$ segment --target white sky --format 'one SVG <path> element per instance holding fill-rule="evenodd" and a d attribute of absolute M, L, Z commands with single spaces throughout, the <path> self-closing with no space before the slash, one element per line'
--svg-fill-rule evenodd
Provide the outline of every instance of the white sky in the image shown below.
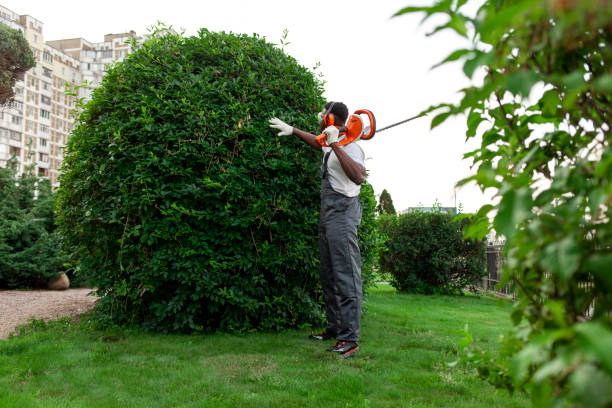
<path fill-rule="evenodd" d="M 390 18 L 403 6 L 428 4 L 432 0 L 394 0 L 366 1 L 360 0 L 258 1 L 236 0 L 211 1 L 107 0 L 100 2 L 78 0 L 0 0 L 0 4 L 18 14 L 28 14 L 43 22 L 43 33 L 45 40 L 82 37 L 92 42 L 102 42 L 104 34 L 134 30 L 140 35 L 159 20 L 188 35 L 194 35 L 202 26 L 210 30 L 250 34 L 256 33 L 279 45 L 284 29 L 288 29 L 286 52 L 311 69 L 318 61 L 325 81 L 326 99 L 345 102 L 351 111 L 362 108 L 373 110 L 379 128 L 415 115 L 432 104 L 457 100 L 459 90 L 468 84 L 458 63 L 431 70 L 432 66 L 463 44 L 458 36 L 450 33 L 426 37 L 427 27 L 419 26 L 420 14 Z M 376 135 L 372 140 L 360 142 L 366 153 L 369 178 L 377 195 L 387 188 L 397 210 L 420 204 L 431 206 L 437 198 L 444 207 L 455 205 L 454 186 L 459 179 L 472 174 L 468 161 L 462 159 L 463 154 L 477 146 L 475 140 L 465 144 L 465 117 L 453 118 L 430 132 L 431 115 Z M 466 186 L 456 192 L 457 204 L 462 203 L 466 211 L 472 212 L 489 201 L 476 187 Z"/>

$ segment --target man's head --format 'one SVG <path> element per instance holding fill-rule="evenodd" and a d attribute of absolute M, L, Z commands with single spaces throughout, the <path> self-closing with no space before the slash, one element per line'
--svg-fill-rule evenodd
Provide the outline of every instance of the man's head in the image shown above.
<path fill-rule="evenodd" d="M 326 128 L 325 121 L 325 116 L 330 114 L 334 116 L 334 125 L 344 125 L 348 117 L 348 108 L 344 103 L 340 102 L 329 102 L 325 104 L 320 116 L 320 131 L 322 131 Z"/>

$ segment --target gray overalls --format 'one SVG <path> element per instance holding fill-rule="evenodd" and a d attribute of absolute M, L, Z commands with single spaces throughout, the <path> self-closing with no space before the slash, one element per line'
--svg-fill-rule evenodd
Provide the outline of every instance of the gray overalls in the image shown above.
<path fill-rule="evenodd" d="M 321 203 L 319 233 L 320 277 L 324 295 L 327 324 L 326 331 L 331 334 L 335 334 L 339 341 L 358 341 L 362 303 L 361 262 L 357 231 L 361 218 L 362 209 L 358 197 L 347 197 L 333 190 L 328 179 L 328 173 L 327 164 L 331 151 L 324 154 L 321 176 Z"/>

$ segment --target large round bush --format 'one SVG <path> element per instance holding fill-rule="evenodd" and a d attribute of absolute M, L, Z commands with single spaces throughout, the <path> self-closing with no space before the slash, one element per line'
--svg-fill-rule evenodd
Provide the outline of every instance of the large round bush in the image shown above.
<path fill-rule="evenodd" d="M 166 331 L 274 329 L 311 322 L 319 318 L 317 230 L 319 197 L 318 164 L 321 156 L 296 138 L 277 138 L 266 122 L 274 115 L 307 130 L 318 128 L 316 113 L 324 103 L 321 83 L 307 70 L 277 47 L 260 38 L 201 30 L 197 36 L 187 38 L 169 33 L 155 36 L 127 58 L 110 70 L 81 115 L 68 145 L 59 197 L 59 221 L 74 258 L 101 295 L 101 311 L 116 323 L 137 323 L 147 328 Z"/>

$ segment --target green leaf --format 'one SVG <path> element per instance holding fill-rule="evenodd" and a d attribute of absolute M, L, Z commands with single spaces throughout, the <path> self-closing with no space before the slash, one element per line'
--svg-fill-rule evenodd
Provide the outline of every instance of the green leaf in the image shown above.
<path fill-rule="evenodd" d="M 449 21 L 448 26 L 454 30 L 460 35 L 466 38 L 467 38 L 467 30 L 465 24 L 466 18 L 459 14 L 452 14 L 451 20 Z"/>
<path fill-rule="evenodd" d="M 562 279 L 566 283 L 577 270 L 580 264 L 581 250 L 576 241 L 576 237 L 572 235 L 568 235 L 560 241 L 552 243 L 545 247 L 541 262 L 544 268 L 551 272 L 556 276 Z"/>
<path fill-rule="evenodd" d="M 440 62 L 431 67 L 433 68 L 431 69 L 437 68 L 437 67 L 449 62 L 455 61 L 462 57 L 463 56 L 472 52 L 472 50 L 468 49 L 460 49 L 453 52 Z"/>
<path fill-rule="evenodd" d="M 501 201 L 499 205 L 499 211 L 494 221 L 494 226 L 496 230 L 510 240 L 515 234 L 519 224 L 530 216 L 532 204 L 531 190 L 526 187 L 523 187 L 516 190 L 511 189 L 504 193 Z"/>
<path fill-rule="evenodd" d="M 567 75 L 562 78 L 562 83 L 564 84 L 567 91 L 572 91 L 577 89 L 581 87 L 584 83 L 583 72 L 581 71 L 575 71 Z"/>
<path fill-rule="evenodd" d="M 561 101 L 558 94 L 557 90 L 553 89 L 552 90 L 546 91 L 542 97 L 540 101 L 542 105 L 542 111 L 543 115 L 548 117 L 555 116 L 557 113 L 561 104 Z"/>
<path fill-rule="evenodd" d="M 472 110 L 468 116 L 468 118 L 467 122 L 468 128 L 466 134 L 468 138 L 476 136 L 476 132 L 479 125 L 485 120 L 486 120 L 482 115 L 482 114 L 476 111 Z"/>
<path fill-rule="evenodd" d="M 571 374 L 569 381 L 570 391 L 575 401 L 579 402 L 581 406 L 590 408 L 609 407 L 612 403 L 612 378 L 609 373 L 604 372 L 591 364 L 584 364 Z"/>
<path fill-rule="evenodd" d="M 600 92 L 608 93 L 612 93 L 612 75 L 608 74 L 606 74 L 596 79 L 593 83 L 593 89 Z"/>
<path fill-rule="evenodd" d="M 444 112 L 437 115 L 432 119 L 431 125 L 431 129 L 433 129 L 445 121 L 452 113 L 452 112 L 448 111 L 450 112 Z"/>
<path fill-rule="evenodd" d="M 506 77 L 505 84 L 506 89 L 515 95 L 520 95 L 524 97 L 529 96 L 531 89 L 535 84 L 541 80 L 541 78 L 539 74 L 532 70 L 528 71 L 521 71 L 513 73 Z"/>
<path fill-rule="evenodd" d="M 481 66 L 485 66 L 491 64 L 495 60 L 495 56 L 494 51 L 487 53 L 482 52 L 478 50 L 473 58 L 469 59 L 464 63 L 463 70 L 467 77 L 472 78 L 474 72 L 477 68 Z"/>
<path fill-rule="evenodd" d="M 612 331 L 608 328 L 597 322 L 588 322 L 586 323 L 580 323 L 575 326 L 575 330 L 577 335 L 577 339 L 584 353 L 590 357 L 593 361 L 601 364 L 608 372 L 612 373 Z"/>
<path fill-rule="evenodd" d="M 540 343 L 529 343 L 518 353 L 511 359 L 510 368 L 510 374 L 512 381 L 516 387 L 528 379 L 530 366 L 543 360 L 545 356 L 544 344 Z"/>
<path fill-rule="evenodd" d="M 392 15 L 392 17 L 396 17 L 405 14 L 413 13 L 418 12 L 427 12 L 431 10 L 431 7 L 427 6 L 421 6 L 419 7 L 415 6 L 411 6 L 409 7 L 405 7 L 401 9 Z"/>

